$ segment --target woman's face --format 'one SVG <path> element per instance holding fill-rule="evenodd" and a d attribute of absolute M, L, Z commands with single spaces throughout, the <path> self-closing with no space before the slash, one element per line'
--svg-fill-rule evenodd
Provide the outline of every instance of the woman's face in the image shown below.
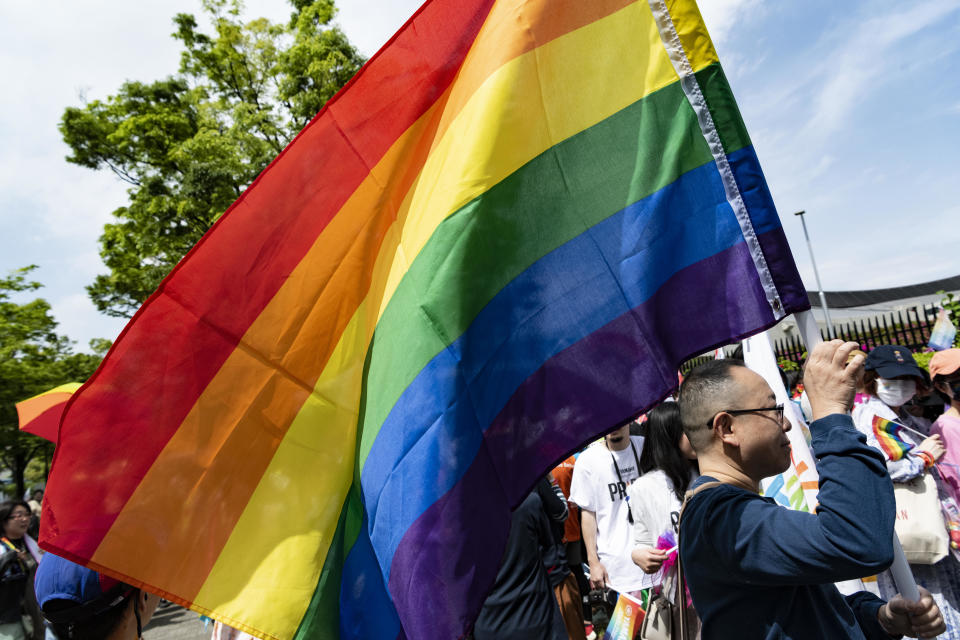
<path fill-rule="evenodd" d="M 697 460 L 697 455 L 689 441 L 687 434 L 683 433 L 679 442 L 679 448 L 682 453 L 686 459 L 691 460 Z"/>
<path fill-rule="evenodd" d="M 30 512 L 21 505 L 16 505 L 8 518 L 4 523 L 4 532 L 5 536 L 11 539 L 20 539 L 25 535 L 30 523 Z"/>
<path fill-rule="evenodd" d="M 935 387 L 942 393 L 943 393 L 952 399 L 951 405 L 960 407 L 960 372 L 957 372 L 947 377 L 946 380 L 936 383 Z"/>

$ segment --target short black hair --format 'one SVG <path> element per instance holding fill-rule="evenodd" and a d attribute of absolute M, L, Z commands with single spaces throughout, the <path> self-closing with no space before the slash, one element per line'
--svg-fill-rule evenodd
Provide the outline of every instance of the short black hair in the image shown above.
<path fill-rule="evenodd" d="M 4 523 L 10 518 L 13 511 L 16 507 L 21 506 L 27 510 L 28 514 L 32 513 L 32 512 L 28 504 L 22 500 L 6 500 L 0 504 L 0 523 Z"/>
<path fill-rule="evenodd" d="M 141 591 L 122 584 L 120 588 L 127 588 L 129 592 L 120 602 L 95 615 L 74 622 L 54 622 L 50 623 L 57 637 L 62 640 L 104 640 L 119 627 L 130 604 L 138 606 L 138 599 Z M 51 615 L 77 607 L 77 603 L 70 600 L 50 600 L 44 604 L 43 612 Z"/>
<path fill-rule="evenodd" d="M 692 370 L 685 378 L 681 386 L 678 400 L 684 430 L 691 444 L 696 451 L 702 451 L 711 444 L 711 429 L 708 423 L 714 415 L 725 407 L 729 408 L 730 397 L 734 392 L 735 387 L 732 383 L 732 370 L 746 366 L 742 360 L 727 358 L 728 359 L 710 360 Z"/>

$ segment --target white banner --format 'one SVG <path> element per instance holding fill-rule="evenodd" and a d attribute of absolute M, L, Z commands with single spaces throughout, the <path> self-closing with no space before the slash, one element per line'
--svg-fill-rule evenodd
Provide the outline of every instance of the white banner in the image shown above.
<path fill-rule="evenodd" d="M 767 333 L 763 332 L 743 340 L 743 355 L 745 364 L 765 379 L 775 394 L 777 402 L 783 404 L 785 419 L 790 421 L 792 428 L 787 434 L 791 444 L 791 467 L 782 474 L 764 480 L 761 484 L 764 495 L 772 497 L 779 503 L 794 509 L 812 512 L 817 504 L 818 478 L 814 458 L 810 449 L 810 434 L 799 408 L 790 398 L 781 378 L 774 353 Z"/>

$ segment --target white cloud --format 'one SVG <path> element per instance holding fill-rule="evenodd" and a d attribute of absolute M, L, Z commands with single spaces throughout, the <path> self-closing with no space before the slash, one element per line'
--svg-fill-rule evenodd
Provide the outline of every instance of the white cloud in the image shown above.
<path fill-rule="evenodd" d="M 713 41 L 720 47 L 725 44 L 734 29 L 742 27 L 744 23 L 759 18 L 765 10 L 764 4 L 759 0 L 700 0 L 699 5 L 701 14 Z"/>
<path fill-rule="evenodd" d="M 808 80 L 816 83 L 817 89 L 813 104 L 813 111 L 803 128 L 802 137 L 807 140 L 824 140 L 845 125 L 860 105 L 872 97 L 871 87 L 906 56 L 896 46 L 960 8 L 960 1 L 937 1 L 913 5 L 897 13 L 874 16 L 858 24 L 855 19 L 840 27 L 830 40 L 840 40 L 832 49 L 820 52 L 820 64 L 814 66 Z"/>
<path fill-rule="evenodd" d="M 811 290 L 815 284 L 800 223 L 791 213 L 804 208 L 824 287 L 830 290 L 899 286 L 957 274 L 957 263 L 944 257 L 955 254 L 960 236 L 953 231 L 960 213 L 954 204 L 960 199 L 950 166 L 942 163 L 943 154 L 960 140 L 948 121 L 957 112 L 958 83 L 942 71 L 959 46 L 954 35 L 959 1 L 914 4 L 872 2 L 865 18 L 863 10 L 844 3 L 817 15 L 799 10 L 770 12 L 769 19 L 735 39 L 731 31 L 721 58 L 729 74 L 802 275 Z M 751 73 L 739 73 L 730 67 L 747 63 L 758 53 L 768 58 Z M 772 44 L 760 47 L 752 31 L 766 31 Z M 778 46 L 778 37 L 794 38 L 793 46 Z"/>
<path fill-rule="evenodd" d="M 99 254 L 93 247 L 88 251 L 83 251 L 72 254 L 65 260 L 67 267 L 76 274 L 92 281 L 95 276 L 101 273 L 105 272 L 106 268 L 103 264 Z"/>
<path fill-rule="evenodd" d="M 387 2 L 380 0 L 350 0 L 338 2 L 338 12 L 336 20 L 355 46 L 366 56 L 373 56 L 422 4 L 422 0 L 391 0 Z"/>
<path fill-rule="evenodd" d="M 76 348 L 80 351 L 88 351 L 89 341 L 94 338 L 102 338 L 114 340 L 126 324 L 125 320 L 106 317 L 99 313 L 85 293 L 74 293 L 51 301 L 53 315 L 59 324 L 57 332 L 77 342 Z"/>

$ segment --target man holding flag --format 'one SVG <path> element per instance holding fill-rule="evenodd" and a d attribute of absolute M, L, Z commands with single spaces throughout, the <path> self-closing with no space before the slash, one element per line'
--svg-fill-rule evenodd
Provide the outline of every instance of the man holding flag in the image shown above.
<path fill-rule="evenodd" d="M 858 346 L 836 340 L 814 347 L 807 364 L 804 378 L 814 415 L 810 426 L 820 477 L 819 505 L 815 514 L 787 510 L 757 493 L 761 479 L 783 472 L 790 464 L 790 446 L 785 433 L 791 429 L 765 380 L 735 360 L 711 361 L 690 373 L 681 388 L 680 403 L 685 431 L 697 453 L 702 475 L 687 498 L 680 522 L 680 553 L 694 605 L 702 620 L 702 638 L 843 638 L 934 637 L 945 630 L 943 618 L 928 591 L 921 589 L 920 602 L 908 602 L 898 595 L 886 603 L 866 591 L 843 597 L 832 583 L 877 573 L 890 565 L 893 555 L 894 498 L 882 456 L 856 431 L 849 414 L 863 357 L 847 358 Z"/>

